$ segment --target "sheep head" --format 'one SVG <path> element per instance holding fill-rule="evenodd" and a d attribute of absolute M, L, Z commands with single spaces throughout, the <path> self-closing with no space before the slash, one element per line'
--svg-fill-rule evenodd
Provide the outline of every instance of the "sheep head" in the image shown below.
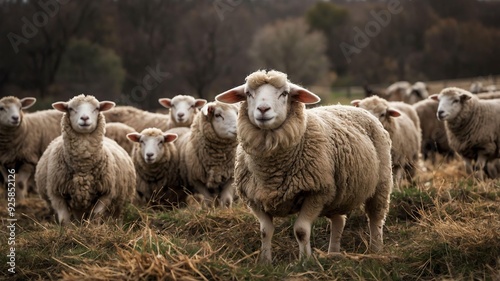
<path fill-rule="evenodd" d="M 438 109 L 436 115 L 438 120 L 442 121 L 451 120 L 455 118 L 460 112 L 465 104 L 471 99 L 476 97 L 471 93 L 465 90 L 459 88 L 453 87 L 449 87 L 442 90 L 439 94 L 434 94 L 428 98 L 439 101 Z"/>
<path fill-rule="evenodd" d="M 357 107 L 363 108 L 369 112 L 378 119 L 384 126 L 392 122 L 392 118 L 401 116 L 401 114 L 399 111 L 391 107 L 389 102 L 386 100 L 377 96 L 373 96 L 360 100 L 355 100 L 351 101 L 351 104 Z"/>
<path fill-rule="evenodd" d="M 24 98 L 20 100 L 16 97 L 8 96 L 0 99 L 0 125 L 8 127 L 16 127 L 20 125 L 22 121 L 23 115 L 22 110 L 31 107 L 36 101 L 36 99 L 31 97 Z"/>
<path fill-rule="evenodd" d="M 99 116 L 100 112 L 109 110 L 115 106 L 115 102 L 105 101 L 99 102 L 94 96 L 81 94 L 72 98 L 67 102 L 57 102 L 52 104 L 53 108 L 69 115 L 71 126 L 76 133 L 90 133 L 94 131 L 98 124 Z"/>
<path fill-rule="evenodd" d="M 230 104 L 226 104 L 219 102 L 210 102 L 205 105 L 201 110 L 201 112 L 206 119 L 210 122 L 214 131 L 219 138 L 235 140 L 236 138 L 237 132 L 238 106 Z"/>
<path fill-rule="evenodd" d="M 159 103 L 163 106 L 170 109 L 170 117 L 174 120 L 178 127 L 186 127 L 190 125 L 193 121 L 195 114 L 208 102 L 204 99 L 195 99 L 194 97 L 186 95 L 178 95 L 171 99 L 167 98 L 163 98 L 159 99 Z"/>
<path fill-rule="evenodd" d="M 292 102 L 298 102 L 306 104 L 313 104 L 319 102 L 320 98 L 311 92 L 303 88 L 288 81 L 287 75 L 281 72 L 272 70 L 271 71 L 259 70 L 246 77 L 246 83 L 223 93 L 218 95 L 215 100 L 228 103 L 236 103 L 242 101 L 247 103 L 248 116 L 251 123 L 261 129 L 267 129 L 272 130 L 280 127 L 287 118 L 290 106 Z"/>
<path fill-rule="evenodd" d="M 165 144 L 175 141 L 178 137 L 178 134 L 168 133 L 163 133 L 160 129 L 154 128 L 148 128 L 139 133 L 138 132 L 127 134 L 127 138 L 131 141 L 140 144 L 140 151 L 145 163 L 150 164 L 154 164 L 157 160 L 161 158 L 164 153 L 165 149 Z"/>

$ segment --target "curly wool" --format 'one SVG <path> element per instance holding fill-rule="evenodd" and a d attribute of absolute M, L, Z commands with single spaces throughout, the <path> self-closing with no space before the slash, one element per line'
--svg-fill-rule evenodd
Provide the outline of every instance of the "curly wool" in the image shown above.
<path fill-rule="evenodd" d="M 184 201 L 186 194 L 181 186 L 179 172 L 179 153 L 173 142 L 166 142 L 162 144 L 164 148 L 163 153 L 156 162 L 151 164 L 144 161 L 144 157 L 141 153 L 141 143 L 135 143 L 132 157 L 136 171 L 137 181 L 136 189 L 144 194 L 148 200 L 151 199 L 156 203 L 168 206 L 177 206 Z M 158 129 L 149 128 L 141 132 L 141 134 L 154 137 L 162 135 L 162 132 Z"/>
<path fill-rule="evenodd" d="M 323 206 L 322 215 L 337 214 L 344 214 L 358 207 L 377 192 L 385 195 L 381 196 L 383 202 L 377 202 L 378 208 L 387 209 L 392 185 L 389 148 L 390 140 L 388 134 L 373 117 L 363 110 L 341 106 L 329 106 L 306 110 L 302 103 L 292 103 L 289 115 L 281 127 L 276 130 L 261 130 L 249 122 L 247 103 L 243 102 L 240 108 L 238 123 L 238 134 L 240 142 L 238 147 L 235 171 L 235 182 L 240 197 L 248 204 L 273 216 L 285 216 L 299 211 L 306 196 L 313 194 L 321 194 L 322 202 L 315 202 L 319 206 Z M 386 188 L 385 192 L 376 188 Z"/>
<path fill-rule="evenodd" d="M 266 72 L 266 70 L 260 70 L 255 72 L 254 72 L 246 77 L 246 81 L 248 86 L 252 89 L 256 89 L 262 85 L 267 83 L 273 86 L 278 89 L 283 87 L 287 84 L 288 80 L 287 79 L 287 75 L 281 72 L 275 71 L 273 70 Z"/>
<path fill-rule="evenodd" d="M 461 111 L 453 120 L 449 120 L 445 122 L 445 126 L 450 146 L 453 149 L 465 158 L 473 159 L 477 159 L 479 151 L 488 157 L 487 161 L 500 157 L 500 114 L 500 101 L 496 100 L 483 100 L 479 99 L 474 95 L 464 90 L 457 88 L 449 88 L 442 91 L 441 95 L 453 95 L 454 92 L 462 93 L 470 96 L 470 99 L 463 103 Z"/>
<path fill-rule="evenodd" d="M 127 134 L 136 132 L 135 131 L 135 129 L 125 124 L 117 122 L 113 122 L 109 123 L 106 123 L 106 129 L 105 136 L 117 142 L 121 147 L 125 149 L 130 156 L 131 154 L 134 146 L 132 142 L 128 140 L 126 136 Z"/>
<path fill-rule="evenodd" d="M 134 193 L 136 180 L 134 168 L 132 161 L 125 151 L 115 142 L 104 137 L 105 129 L 105 117 L 99 113 L 97 127 L 92 133 L 86 134 L 77 133 L 72 129 L 69 114 L 65 113 L 61 121 L 62 135 L 54 140 L 49 146 L 40 161 L 35 178 L 39 192 L 55 210 L 61 207 L 58 202 L 65 202 L 72 215 L 79 219 L 86 217 L 91 213 L 97 202 L 105 196 L 110 199 L 105 203 L 106 208 L 103 214 L 116 217 L 120 215 L 125 203 L 130 202 Z M 79 95 L 77 100 L 86 100 Z"/>
<path fill-rule="evenodd" d="M 203 114 L 197 114 L 191 126 L 191 132 L 180 137 L 177 141 L 179 143 L 181 152 L 181 173 L 184 183 L 190 186 L 194 186 L 195 181 L 201 182 L 210 190 L 218 190 L 233 177 L 234 171 L 234 165 L 237 142 L 237 140 L 223 139 L 218 136 L 214 130 L 211 123 L 211 119 Z"/>

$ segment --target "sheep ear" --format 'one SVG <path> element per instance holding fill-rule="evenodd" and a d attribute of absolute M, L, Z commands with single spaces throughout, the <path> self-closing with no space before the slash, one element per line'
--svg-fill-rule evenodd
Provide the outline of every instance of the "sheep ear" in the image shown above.
<path fill-rule="evenodd" d="M 430 96 L 429 95 L 429 99 L 436 100 L 434 101 L 439 101 L 438 95 L 439 96 L 438 94 L 434 94 Z"/>
<path fill-rule="evenodd" d="M 305 104 L 314 104 L 320 102 L 320 97 L 313 93 L 307 90 L 306 89 L 292 83 L 290 83 L 290 93 L 293 101 L 301 102 Z"/>
<path fill-rule="evenodd" d="M 231 103 L 237 103 L 241 101 L 245 101 L 246 100 L 245 89 L 246 84 L 243 84 L 220 94 L 215 97 L 215 100 L 221 102 L 233 104 Z"/>
<path fill-rule="evenodd" d="M 131 141 L 134 142 L 139 142 L 141 137 L 141 134 L 140 134 L 136 132 L 134 133 L 130 133 L 125 136 Z"/>
<path fill-rule="evenodd" d="M 175 141 L 178 137 L 178 135 L 174 133 L 165 133 L 164 135 L 163 133 L 164 139 L 164 141 L 167 142 L 171 142 Z"/>
<path fill-rule="evenodd" d="M 167 98 L 161 98 L 158 100 L 161 105 L 166 108 L 171 108 L 171 99 Z"/>
<path fill-rule="evenodd" d="M 66 102 L 55 102 L 57 103 L 53 103 L 52 106 L 55 109 L 62 112 L 67 112 L 68 107 L 68 103 Z"/>
<path fill-rule="evenodd" d="M 401 116 L 401 114 L 398 110 L 389 108 L 388 110 L 387 108 L 387 115 L 393 117 L 397 117 Z"/>
<path fill-rule="evenodd" d="M 199 109 L 201 109 L 207 102 L 207 100 L 203 99 L 196 99 L 195 102 L 195 107 Z"/>
<path fill-rule="evenodd" d="M 460 98 L 461 102 L 464 102 L 472 98 L 471 97 L 471 96 L 467 94 L 460 94 Z"/>
<path fill-rule="evenodd" d="M 351 105 L 356 106 L 354 107 L 359 107 L 359 103 L 362 101 L 358 99 L 351 101 Z"/>
<path fill-rule="evenodd" d="M 113 108 L 116 104 L 114 102 L 108 101 L 103 101 L 99 103 L 99 110 L 100 112 L 107 111 Z"/>
<path fill-rule="evenodd" d="M 213 104 L 212 106 L 209 102 L 209 104 L 206 104 L 201 110 L 201 111 L 204 116 L 208 116 L 208 115 L 213 113 L 214 109 Z"/>
<path fill-rule="evenodd" d="M 36 101 L 36 98 L 31 97 L 27 97 L 20 100 L 22 109 L 26 109 L 34 105 Z"/>

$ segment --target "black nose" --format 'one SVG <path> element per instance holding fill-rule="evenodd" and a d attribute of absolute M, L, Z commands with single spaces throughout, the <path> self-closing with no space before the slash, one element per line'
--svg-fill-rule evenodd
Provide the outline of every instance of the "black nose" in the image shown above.
<path fill-rule="evenodd" d="M 19 120 L 19 116 L 13 116 L 11 117 L 13 121 L 18 121 Z"/>
<path fill-rule="evenodd" d="M 263 114 L 269 110 L 270 110 L 270 107 L 264 106 L 260 106 L 262 107 L 258 107 L 258 110 Z"/>
<path fill-rule="evenodd" d="M 149 158 L 152 158 L 150 157 L 154 156 L 154 153 L 148 153 L 145 155 Z"/>

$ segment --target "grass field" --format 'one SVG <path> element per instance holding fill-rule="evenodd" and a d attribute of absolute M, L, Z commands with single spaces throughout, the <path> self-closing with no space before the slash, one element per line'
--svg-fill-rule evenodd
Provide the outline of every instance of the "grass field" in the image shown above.
<path fill-rule="evenodd" d="M 448 163 L 442 163 L 431 169 L 420 168 L 417 182 L 392 195 L 391 207 L 384 230 L 385 249 L 379 254 L 367 254 L 368 227 L 362 211 L 355 211 L 349 216 L 341 243 L 342 254 L 328 255 L 328 220 L 321 218 L 314 222 L 311 241 L 314 252 L 312 259 L 297 261 L 298 247 L 292 231 L 294 216 L 275 220 L 276 230 L 273 240 L 273 266 L 263 266 L 257 263 L 260 245 L 258 220 L 239 201 L 233 209 L 202 209 L 195 205 L 180 210 L 166 211 L 139 209 L 130 204 L 122 225 L 111 222 L 98 225 L 86 223 L 61 227 L 55 223 L 44 202 L 33 195 L 24 206 L 16 206 L 16 274 L 10 275 L 4 269 L 0 278 L 6 280 L 246 280 L 500 280 L 500 181 L 477 182 L 464 175 L 461 163 L 457 160 Z M 1 208 L 0 215 L 2 219 L 0 253 L 0 262 L 5 269 L 9 247 L 5 242 L 8 236 L 6 208 Z M 3 198 L 2 204 L 7 205 Z"/>

